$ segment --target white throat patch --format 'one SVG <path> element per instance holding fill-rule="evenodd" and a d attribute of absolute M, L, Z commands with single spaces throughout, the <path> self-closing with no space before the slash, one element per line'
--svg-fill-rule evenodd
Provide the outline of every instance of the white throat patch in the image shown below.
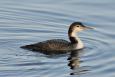
<path fill-rule="evenodd" d="M 80 49 L 84 48 L 84 44 L 83 43 L 80 39 L 76 34 L 76 30 L 74 30 L 71 35 L 71 37 L 75 37 L 75 38 L 78 42 L 78 43 L 75 48 L 76 49 Z"/>
<path fill-rule="evenodd" d="M 76 37 L 76 38 L 78 42 L 77 47 L 76 45 L 76 49 L 80 49 L 84 48 L 84 44 L 83 43 L 80 39 L 81 38 Z"/>

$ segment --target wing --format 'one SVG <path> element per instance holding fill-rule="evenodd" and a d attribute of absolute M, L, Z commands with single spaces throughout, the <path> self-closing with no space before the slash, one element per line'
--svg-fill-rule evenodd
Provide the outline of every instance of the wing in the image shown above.
<path fill-rule="evenodd" d="M 41 42 L 35 44 L 27 45 L 20 48 L 23 48 L 33 50 L 40 51 L 38 50 L 42 51 L 46 51 L 59 50 L 67 50 L 69 48 L 70 42 L 67 41 L 62 39 L 51 39 L 53 40 L 49 40 Z"/>

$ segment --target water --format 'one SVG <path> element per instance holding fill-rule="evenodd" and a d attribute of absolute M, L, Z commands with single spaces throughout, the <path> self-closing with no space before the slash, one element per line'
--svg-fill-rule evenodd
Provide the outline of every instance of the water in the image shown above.
<path fill-rule="evenodd" d="M 114 53 L 115 47 L 114 49 L 115 42 L 114 37 L 115 39 L 115 25 L 115 21 L 114 23 L 115 17 L 114 12 L 115 6 L 114 7 L 115 1 L 111 0 L 106 0 L 102 1 L 98 0 L 95 1 L 91 0 L 70 0 L 72 1 L 66 0 L 14 0 L 1 0 L 0 3 L 0 77 L 79 77 L 77 76 L 84 77 L 114 77 L 115 75 L 115 51 Z M 67 30 L 69 25 L 75 21 L 81 21 L 86 25 L 91 26 L 97 28 L 94 30 L 90 30 L 82 32 L 79 35 L 85 44 L 85 49 L 81 51 L 77 52 L 72 52 L 71 54 L 55 55 L 46 55 L 39 53 L 33 52 L 26 50 L 21 49 L 20 46 L 38 42 L 43 41 L 48 39 L 61 38 L 68 40 L 67 35 Z M 66 60 L 69 58 L 71 60 Z"/>

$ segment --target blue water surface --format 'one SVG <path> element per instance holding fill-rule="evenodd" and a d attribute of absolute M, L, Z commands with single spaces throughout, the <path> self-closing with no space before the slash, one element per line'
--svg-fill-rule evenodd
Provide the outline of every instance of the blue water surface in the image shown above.
<path fill-rule="evenodd" d="M 115 75 L 115 42 L 115 5 L 115 1 L 113 0 L 59 0 L 0 0 L 0 77 L 79 77 L 77 76 L 84 77 L 114 77 Z M 63 39 L 68 40 L 68 38 L 67 31 L 70 24 L 76 21 L 81 21 L 85 25 L 91 26 L 97 28 L 94 30 L 89 30 L 79 33 L 79 35 L 83 41 L 85 45 L 85 49 L 81 51 L 72 53 L 74 54 L 73 56 L 69 54 L 57 55 L 45 55 L 41 53 L 32 52 L 27 50 L 21 49 L 20 46 L 21 46 L 38 42 L 50 39 L 59 38 Z M 70 62 L 74 64 L 74 68 L 73 68 L 69 66 Z M 70 61 L 71 60 L 66 60 L 70 57 L 74 58 L 74 60 Z"/>

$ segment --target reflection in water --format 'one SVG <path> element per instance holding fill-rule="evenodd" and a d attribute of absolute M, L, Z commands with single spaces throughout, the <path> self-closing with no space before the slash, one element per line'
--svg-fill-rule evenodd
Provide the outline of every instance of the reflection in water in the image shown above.
<path fill-rule="evenodd" d="M 84 61 L 79 60 L 81 59 L 80 58 L 82 55 L 84 51 L 85 53 L 85 50 L 83 49 L 79 50 L 69 51 L 60 51 L 62 52 L 57 51 L 53 51 L 43 52 L 39 51 L 40 53 L 47 55 L 46 57 L 50 58 L 54 58 L 59 57 L 65 55 L 67 55 L 67 53 L 70 53 L 70 56 L 68 58 L 68 65 L 70 68 L 71 70 L 72 68 L 72 73 L 71 71 L 70 75 L 78 75 L 87 74 L 85 73 L 89 72 L 89 67 L 91 66 L 80 66 L 80 63 Z M 35 50 L 35 52 L 36 52 L 36 51 Z M 38 51 L 37 51 L 37 52 L 38 52 Z"/>
<path fill-rule="evenodd" d="M 71 67 L 69 68 L 73 70 L 71 74 L 70 72 L 70 75 L 79 75 L 87 73 L 89 71 L 87 67 L 89 66 L 82 66 L 81 68 L 80 63 L 81 62 L 83 61 L 80 61 L 80 56 L 83 52 L 83 50 L 78 50 L 80 51 L 72 51 L 69 58 L 68 59 L 69 61 L 68 66 Z"/>
<path fill-rule="evenodd" d="M 49 55 L 55 55 L 64 54 L 69 52 L 71 51 L 62 51 L 64 50 L 60 51 L 55 51 L 57 50 L 53 51 L 55 50 L 50 51 L 52 50 L 48 51 L 42 51 L 30 50 L 34 52 L 39 52 L 43 54 L 51 56 Z"/>

